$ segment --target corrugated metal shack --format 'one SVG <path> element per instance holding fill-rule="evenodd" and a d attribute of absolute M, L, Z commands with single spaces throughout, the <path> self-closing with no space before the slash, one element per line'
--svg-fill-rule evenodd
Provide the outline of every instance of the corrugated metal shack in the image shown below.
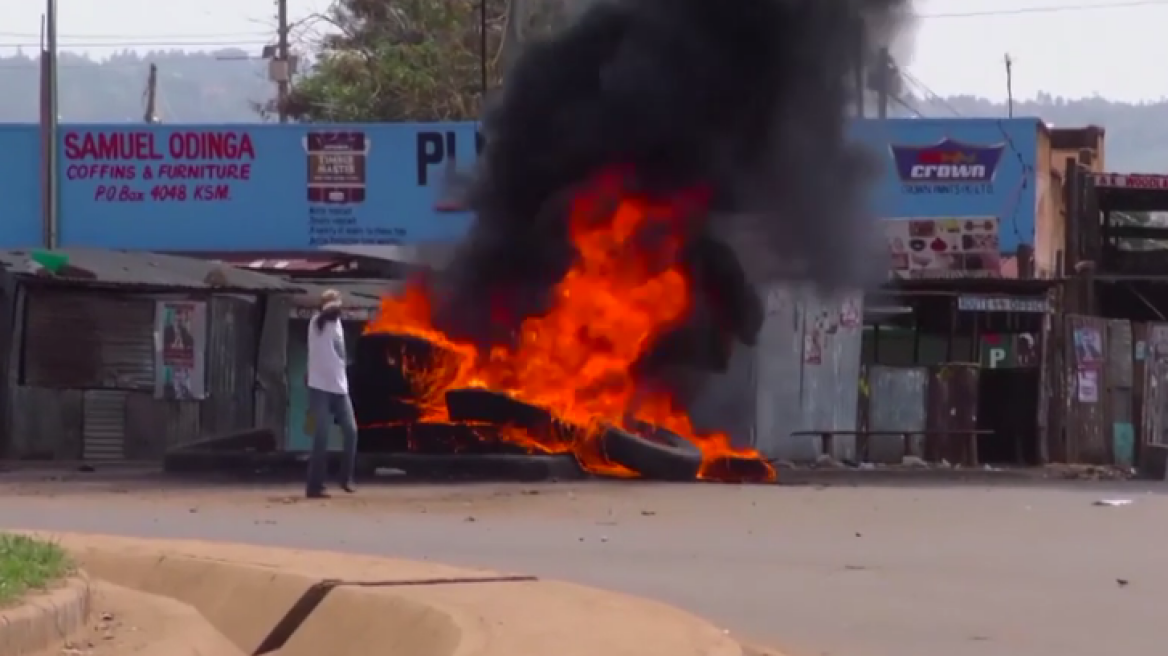
<path fill-rule="evenodd" d="M 264 425 L 283 432 L 287 397 L 284 349 L 290 298 L 301 289 L 281 279 L 212 262 L 158 254 L 90 249 L 67 249 L 45 253 L 0 250 L 0 372 L 0 457 L 7 459 L 42 459 L 100 461 L 159 459 L 167 449 L 205 436 Z M 197 347 L 202 399 L 159 398 L 159 363 L 163 340 L 158 321 L 160 302 L 200 308 Z M 45 255 L 64 264 L 53 273 L 42 265 Z"/>
<path fill-rule="evenodd" d="M 815 438 L 792 436 L 791 432 L 803 430 L 825 430 L 852 431 L 856 430 L 863 307 L 863 294 L 855 293 L 826 297 L 810 289 L 779 283 L 765 287 L 766 316 L 754 355 L 756 370 L 753 374 L 755 447 L 770 458 L 797 461 L 814 460 L 819 454 Z M 855 440 L 849 437 L 837 440 L 835 457 L 855 458 Z"/>

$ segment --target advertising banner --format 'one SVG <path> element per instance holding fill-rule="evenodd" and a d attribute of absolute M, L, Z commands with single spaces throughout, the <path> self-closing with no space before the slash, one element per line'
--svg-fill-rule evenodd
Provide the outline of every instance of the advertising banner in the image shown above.
<path fill-rule="evenodd" d="M 881 165 L 882 173 L 870 197 L 875 216 L 883 218 L 930 219 L 953 217 L 990 217 L 999 220 L 997 253 L 1013 254 L 1023 244 L 1035 246 L 1038 200 L 1036 193 L 1047 181 L 1039 179 L 1039 135 L 1043 128 L 1036 118 L 926 118 L 853 121 L 849 130 L 851 137 L 866 148 Z M 933 265 L 926 265 L 924 271 L 937 270 Z"/>
<path fill-rule="evenodd" d="M 392 124 L 368 125 L 62 125 L 61 145 L 61 241 L 65 245 L 171 251 L 229 250 L 296 251 L 339 245 L 390 245 L 448 241 L 462 238 L 471 224 L 469 213 L 440 211 L 435 207 L 445 192 L 447 172 L 472 167 L 481 141 L 475 123 Z"/>
<path fill-rule="evenodd" d="M 1000 248 L 997 219 L 986 217 L 952 217 L 954 218 L 890 219 L 883 222 L 890 260 L 890 277 L 917 279 L 959 278 L 1000 278 Z"/>

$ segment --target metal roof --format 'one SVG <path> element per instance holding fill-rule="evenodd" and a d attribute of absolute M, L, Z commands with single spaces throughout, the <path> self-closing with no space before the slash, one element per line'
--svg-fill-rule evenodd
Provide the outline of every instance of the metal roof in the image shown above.
<path fill-rule="evenodd" d="M 359 245 L 329 246 L 322 249 L 328 252 L 340 253 L 352 256 L 411 265 L 422 265 L 437 269 L 445 268 L 453 258 L 458 247 L 458 243 L 448 242 L 408 245 Z"/>
<path fill-rule="evenodd" d="M 51 250 L 0 250 L 0 266 L 10 274 L 31 282 L 74 286 L 251 292 L 296 293 L 301 292 L 301 287 L 278 277 L 245 270 L 221 263 L 185 257 L 148 252 L 86 248 L 67 248 Z M 34 252 L 45 252 L 65 256 L 68 263 L 57 273 L 52 275 L 31 259 Z"/>
<path fill-rule="evenodd" d="M 241 268 L 263 271 L 269 273 L 311 273 L 331 271 L 341 271 L 351 267 L 354 257 L 317 250 L 306 251 L 168 251 L 166 254 L 221 262 Z"/>
<path fill-rule="evenodd" d="M 322 293 L 326 290 L 333 289 L 341 293 L 343 305 L 349 307 L 379 308 L 382 297 L 387 294 L 397 293 L 404 289 L 404 281 L 359 279 L 349 280 L 314 280 L 297 279 L 295 283 L 305 291 L 294 298 L 296 305 L 316 307 Z"/>

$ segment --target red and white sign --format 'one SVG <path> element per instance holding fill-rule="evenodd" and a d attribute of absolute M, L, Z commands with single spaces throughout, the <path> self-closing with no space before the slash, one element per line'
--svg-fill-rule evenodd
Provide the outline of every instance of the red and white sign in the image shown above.
<path fill-rule="evenodd" d="M 1092 174 L 1095 187 L 1100 188 L 1131 189 L 1160 190 L 1168 190 L 1168 175 L 1158 174 L 1128 174 L 1106 173 L 1097 173 Z"/>

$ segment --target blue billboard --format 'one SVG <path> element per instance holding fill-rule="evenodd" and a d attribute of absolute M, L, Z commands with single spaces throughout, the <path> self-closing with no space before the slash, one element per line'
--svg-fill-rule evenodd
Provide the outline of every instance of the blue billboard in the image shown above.
<path fill-rule="evenodd" d="M 318 126 L 228 125 L 105 125 L 63 126 L 59 148 L 61 161 L 60 244 L 154 250 L 301 250 L 340 244 L 390 244 L 447 240 L 463 236 L 471 219 L 465 212 L 435 210 L 442 196 L 444 175 L 450 168 L 473 165 L 478 142 L 474 123 Z"/>
<path fill-rule="evenodd" d="M 1040 120 L 1032 118 L 1012 119 L 955 118 L 951 119 L 904 119 L 855 121 L 851 127 L 851 138 L 870 147 L 882 164 L 882 176 L 872 200 L 877 215 L 883 219 L 924 219 L 935 220 L 994 219 L 997 252 L 1012 252 L 1021 244 L 1034 245 L 1036 202 L 1036 165 Z"/>
<path fill-rule="evenodd" d="M 148 250 L 269 251 L 303 250 L 338 244 L 414 243 L 459 238 L 469 227 L 470 215 L 441 205 L 447 171 L 471 166 L 481 143 L 474 123 L 436 123 L 432 124 L 308 125 L 63 125 L 60 138 L 60 244 Z M 1035 119 L 898 119 L 855 121 L 850 128 L 851 137 L 871 148 L 884 167 L 871 201 L 878 216 L 887 219 L 995 218 L 999 250 L 1012 251 L 1020 243 L 1033 244 L 1035 220 L 1035 163 L 1039 122 Z M 0 193 L 5 199 L 0 234 L 0 247 L 26 247 L 41 243 L 40 142 L 38 125 L 0 125 Z"/>
<path fill-rule="evenodd" d="M 0 205 L 0 248 L 19 248 L 42 243 L 41 152 L 40 134 L 36 127 L 22 124 L 0 124 L 0 186 L 0 197 L 3 201 Z"/>

